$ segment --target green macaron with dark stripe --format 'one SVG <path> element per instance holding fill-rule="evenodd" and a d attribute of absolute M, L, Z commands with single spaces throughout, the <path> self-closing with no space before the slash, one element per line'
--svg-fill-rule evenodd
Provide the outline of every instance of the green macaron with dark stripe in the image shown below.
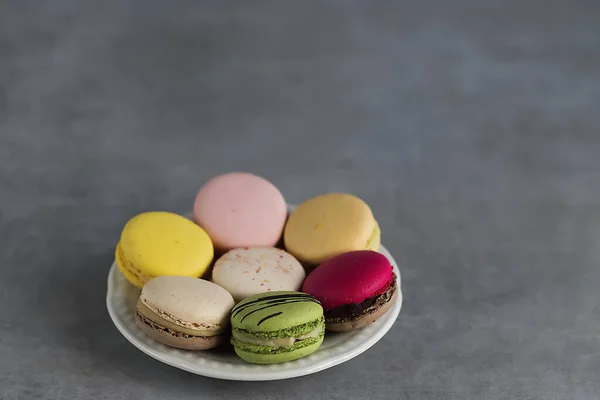
<path fill-rule="evenodd" d="M 291 291 L 280 291 L 257 294 L 246 298 L 236 305 L 231 312 L 232 337 L 231 341 L 238 356 L 251 363 L 264 364 L 280 363 L 297 359 L 311 354 L 322 344 L 325 331 L 323 309 L 318 301 L 314 297 L 304 293 Z"/>

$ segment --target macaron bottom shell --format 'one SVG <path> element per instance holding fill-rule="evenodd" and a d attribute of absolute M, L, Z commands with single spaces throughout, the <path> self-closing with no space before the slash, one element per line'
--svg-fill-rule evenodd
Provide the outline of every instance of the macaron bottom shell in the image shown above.
<path fill-rule="evenodd" d="M 225 334 L 210 336 L 195 336 L 171 330 L 156 323 L 146 318 L 138 313 L 136 313 L 136 325 L 142 333 L 154 340 L 165 345 L 185 350 L 207 350 L 217 347 L 225 341 Z"/>
<path fill-rule="evenodd" d="M 116 264 L 118 269 L 130 283 L 139 288 L 142 288 L 145 283 L 153 277 L 144 276 L 144 275 L 132 265 L 126 261 L 120 243 L 118 243 L 116 249 L 115 254 L 115 258 Z"/>
<path fill-rule="evenodd" d="M 146 306 L 139 300 L 136 307 L 136 325 L 142 332 L 152 339 L 156 341 L 169 346 L 187 350 L 204 350 L 213 348 L 223 343 L 225 337 L 224 330 L 211 331 L 205 330 L 195 330 L 177 325 L 161 317 Z"/>
<path fill-rule="evenodd" d="M 386 292 L 376 297 L 374 304 L 351 316 L 347 317 L 328 317 L 326 312 L 325 319 L 327 331 L 340 332 L 348 331 L 364 327 L 376 321 L 388 312 L 397 299 L 398 293 L 395 276 L 392 284 Z"/>
<path fill-rule="evenodd" d="M 321 345 L 325 335 L 321 335 L 317 340 L 303 347 L 300 347 L 292 350 L 268 353 L 260 353 L 247 351 L 248 347 L 241 348 L 235 345 L 235 339 L 232 340 L 236 354 L 245 361 L 256 364 L 273 364 L 286 362 L 295 360 L 309 355 L 316 351 Z"/>

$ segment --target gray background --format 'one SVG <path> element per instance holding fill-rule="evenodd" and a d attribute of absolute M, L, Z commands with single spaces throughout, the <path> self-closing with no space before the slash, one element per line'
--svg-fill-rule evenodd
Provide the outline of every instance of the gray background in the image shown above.
<path fill-rule="evenodd" d="M 600 3 L 596 1 L 429 1 L 409 2 L 215 1 L 2 1 L 0 12 L 0 399 L 66 399 L 90 397 L 112 399 L 597 399 L 600 395 L 600 199 Z M 384 242 L 401 265 L 406 303 L 394 328 L 371 350 L 347 363 L 312 376 L 270 383 L 233 383 L 202 378 L 161 364 L 142 354 L 117 333 L 105 312 L 106 277 L 121 226 L 134 214 L 146 210 L 190 210 L 196 190 L 212 175 L 230 170 L 248 170 L 273 180 L 292 204 L 326 191 L 347 191 L 367 199 L 381 223 Z"/>

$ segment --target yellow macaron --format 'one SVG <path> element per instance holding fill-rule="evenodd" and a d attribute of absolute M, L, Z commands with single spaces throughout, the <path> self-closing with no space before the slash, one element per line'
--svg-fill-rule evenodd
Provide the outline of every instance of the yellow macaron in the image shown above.
<path fill-rule="evenodd" d="M 380 230 L 370 208 L 364 201 L 353 195 L 341 193 L 331 193 L 318 196 L 305 201 L 294 210 L 290 216 L 284 231 L 284 241 L 286 249 L 298 259 L 306 263 L 316 265 L 328 258 L 347 252 L 355 250 L 378 250 L 380 245 Z"/>
<path fill-rule="evenodd" d="M 186 218 L 176 214 L 167 212 L 147 212 L 138 215 L 128 221 L 122 232 L 120 240 L 116 248 L 116 264 L 123 275 L 135 286 L 141 287 L 152 278 L 169 275 L 195 277 L 200 277 L 208 268 L 214 256 L 214 249 L 211 239 L 205 231 L 193 222 Z"/>

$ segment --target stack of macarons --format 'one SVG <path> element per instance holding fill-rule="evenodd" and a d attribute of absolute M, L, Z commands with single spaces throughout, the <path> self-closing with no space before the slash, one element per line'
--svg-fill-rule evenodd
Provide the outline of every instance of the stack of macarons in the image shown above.
<path fill-rule="evenodd" d="M 389 260 L 378 252 L 381 232 L 370 208 L 363 200 L 349 194 L 337 193 L 324 194 L 305 201 L 289 214 L 286 202 L 280 191 L 267 179 L 248 173 L 227 173 L 213 178 L 203 185 L 195 199 L 192 219 L 169 212 L 145 212 L 134 217 L 126 223 L 116 248 L 116 263 L 119 270 L 131 284 L 142 289 L 136 309 L 136 322 L 139 329 L 152 339 L 166 345 L 188 350 L 207 350 L 229 341 L 240 358 L 252 363 L 267 364 L 289 361 L 309 355 L 320 346 L 327 332 L 357 329 L 375 321 L 388 311 L 397 298 L 397 280 Z"/>

